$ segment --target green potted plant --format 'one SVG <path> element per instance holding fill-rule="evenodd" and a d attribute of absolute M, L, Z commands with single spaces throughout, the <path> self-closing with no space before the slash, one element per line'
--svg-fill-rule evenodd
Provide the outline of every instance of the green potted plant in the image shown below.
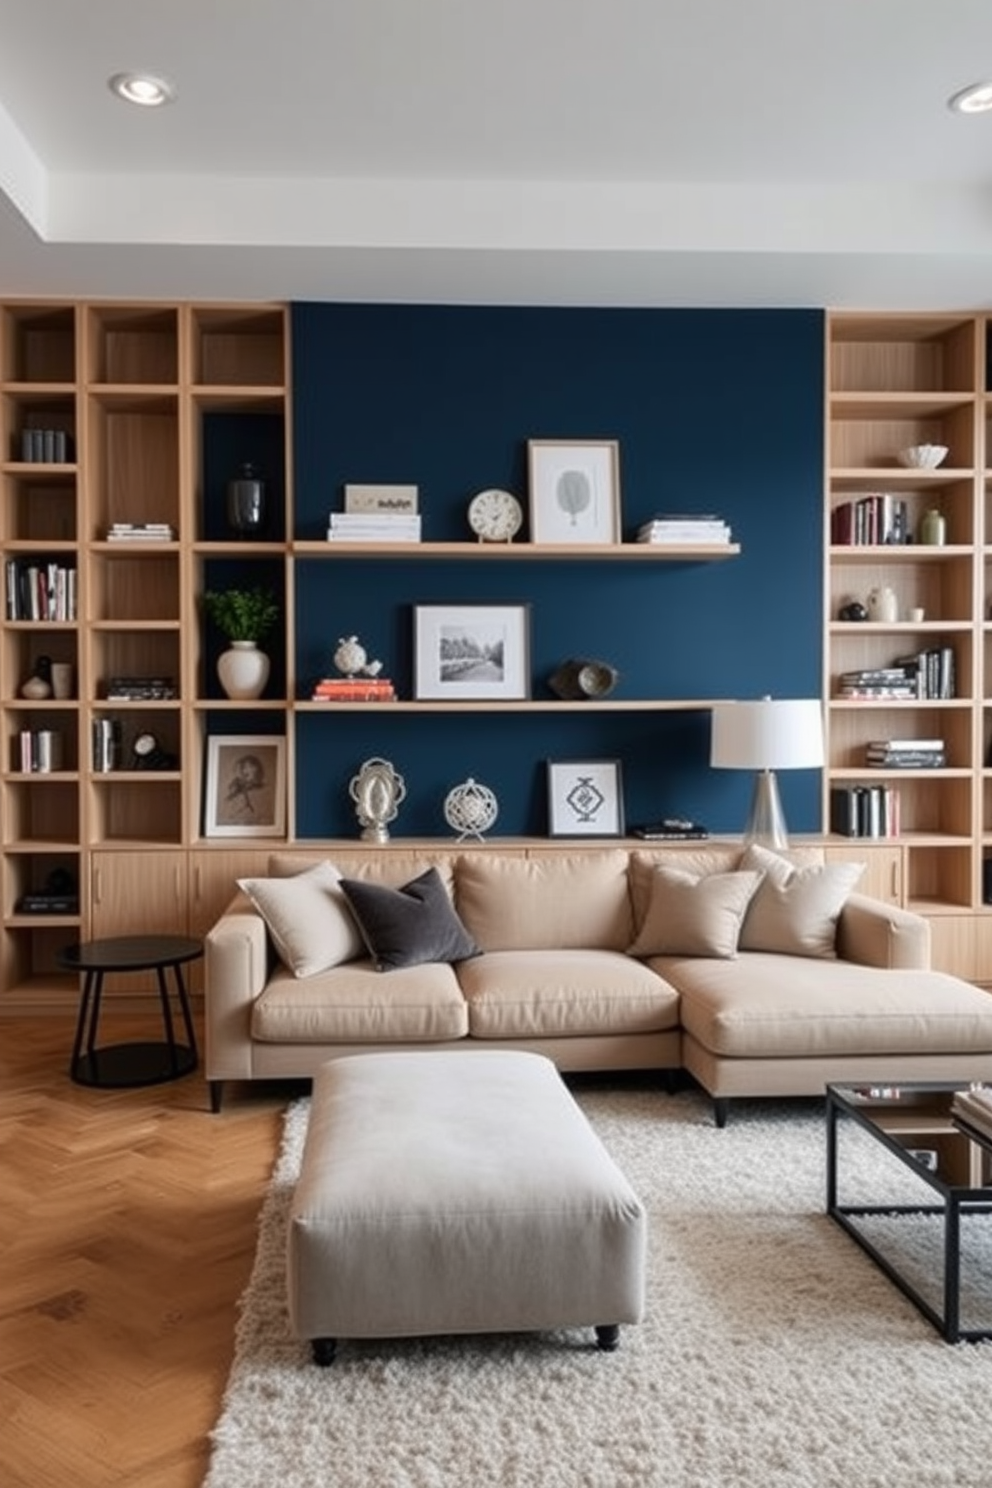
<path fill-rule="evenodd" d="M 228 639 L 230 646 L 218 657 L 217 672 L 227 697 L 237 700 L 256 698 L 260 696 L 268 679 L 270 664 L 268 656 L 258 649 L 258 642 L 273 629 L 279 617 L 279 601 L 272 591 L 262 587 L 249 589 L 209 590 L 203 594 L 204 607 L 209 618 Z"/>

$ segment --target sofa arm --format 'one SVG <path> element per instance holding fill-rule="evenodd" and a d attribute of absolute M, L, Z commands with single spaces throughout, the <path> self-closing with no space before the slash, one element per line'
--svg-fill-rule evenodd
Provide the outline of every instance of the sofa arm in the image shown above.
<path fill-rule="evenodd" d="M 843 959 L 865 965 L 891 969 L 929 969 L 931 958 L 930 923 L 921 915 L 857 893 L 849 896 L 839 918 L 837 930 L 837 953 Z"/>
<path fill-rule="evenodd" d="M 252 908 L 246 896 L 239 893 L 205 937 L 205 1066 L 208 1081 L 251 1078 L 251 1015 L 254 1002 L 265 986 L 269 971 L 270 953 L 265 921 Z"/>

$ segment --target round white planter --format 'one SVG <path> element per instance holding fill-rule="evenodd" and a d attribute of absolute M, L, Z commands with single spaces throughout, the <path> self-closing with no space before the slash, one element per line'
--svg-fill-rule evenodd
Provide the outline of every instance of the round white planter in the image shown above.
<path fill-rule="evenodd" d="M 217 669 L 220 682 L 229 699 L 236 700 L 254 699 L 260 697 L 269 676 L 270 660 L 266 654 L 258 649 L 256 641 L 231 641 L 230 648 L 218 656 Z"/>

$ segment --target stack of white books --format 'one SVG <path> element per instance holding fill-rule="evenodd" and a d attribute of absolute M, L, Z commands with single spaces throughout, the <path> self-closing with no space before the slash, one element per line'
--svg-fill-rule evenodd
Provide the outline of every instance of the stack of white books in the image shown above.
<path fill-rule="evenodd" d="M 663 514 L 645 523 L 638 529 L 637 541 L 642 543 L 673 544 L 682 545 L 709 544 L 726 545 L 732 541 L 730 526 L 717 515 L 707 514 Z"/>
<path fill-rule="evenodd" d="M 137 541 L 146 542 L 152 541 L 165 542 L 175 541 L 176 531 L 170 524 L 157 522 L 135 523 L 118 522 L 111 525 L 106 535 L 108 541 L 117 542 Z"/>
<path fill-rule="evenodd" d="M 414 512 L 330 512 L 326 540 L 333 542 L 367 543 L 416 542 L 421 541 L 421 516 Z"/>
<path fill-rule="evenodd" d="M 974 1130 L 988 1140 L 992 1142 L 992 1088 L 979 1084 L 974 1084 L 969 1089 L 955 1092 L 952 1099 L 951 1113 L 954 1120 Z"/>

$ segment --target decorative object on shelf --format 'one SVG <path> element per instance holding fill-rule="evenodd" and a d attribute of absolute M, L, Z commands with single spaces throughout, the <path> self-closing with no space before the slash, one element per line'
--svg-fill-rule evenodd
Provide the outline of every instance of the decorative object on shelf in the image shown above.
<path fill-rule="evenodd" d="M 949 447 L 939 444 L 922 443 L 918 445 L 908 446 L 899 451 L 898 458 L 900 464 L 907 468 L 930 469 L 939 467 L 948 455 Z"/>
<path fill-rule="evenodd" d="M 484 833 L 491 829 L 498 816 L 498 805 L 496 797 L 492 790 L 470 778 L 450 790 L 444 800 L 443 811 L 446 823 L 458 836 L 458 842 L 473 838 L 482 842 Z"/>
<path fill-rule="evenodd" d="M 563 761 L 549 760 L 547 766 L 549 835 L 554 836 L 588 836 L 605 837 L 622 836 L 624 829 L 621 781 L 621 766 L 619 760 L 587 760 Z"/>
<path fill-rule="evenodd" d="M 935 546 L 943 546 L 946 542 L 946 520 L 942 512 L 936 508 L 926 510 L 920 520 L 918 538 L 920 545 Z"/>
<path fill-rule="evenodd" d="M 838 614 L 839 620 L 850 622 L 863 622 L 868 620 L 868 609 L 859 601 L 849 601 L 840 607 Z"/>
<path fill-rule="evenodd" d="M 378 484 L 346 483 L 344 487 L 344 511 L 349 514 L 368 513 L 414 515 L 418 514 L 419 490 L 418 485 L 400 484 Z"/>
<path fill-rule="evenodd" d="M 367 653 L 355 634 L 346 638 L 340 638 L 332 659 L 335 667 L 345 678 L 352 679 L 360 675 L 371 678 L 377 678 L 382 668 L 382 662 L 378 660 L 368 661 Z"/>
<path fill-rule="evenodd" d="M 362 829 L 360 834 L 361 840 L 383 844 L 389 840 L 388 824 L 397 817 L 399 805 L 406 796 L 405 781 L 389 761 L 379 757 L 372 757 L 365 761 L 349 784 L 349 795 L 356 805 L 356 814 Z"/>
<path fill-rule="evenodd" d="M 744 843 L 757 842 L 767 847 L 784 848 L 789 844 L 775 773 L 779 769 L 812 768 L 822 766 L 824 757 L 823 716 L 819 699 L 773 699 L 767 696 L 761 700 L 721 703 L 712 708 L 711 767 L 753 770 L 757 772 L 750 812 L 744 834 Z"/>
<path fill-rule="evenodd" d="M 913 606 L 908 608 L 907 613 L 907 619 L 910 623 L 917 624 L 924 622 L 926 615 L 925 607 L 919 606 Z"/>
<path fill-rule="evenodd" d="M 34 701 L 48 699 L 52 694 L 52 665 L 51 658 L 46 655 L 42 655 L 37 658 L 32 673 L 22 685 L 20 690 L 22 697 Z"/>
<path fill-rule="evenodd" d="M 205 591 L 203 598 L 204 606 L 212 621 L 230 641 L 230 648 L 218 656 L 217 667 L 218 676 L 228 698 L 235 700 L 248 700 L 260 697 L 269 678 L 270 658 L 258 649 L 258 641 L 273 628 L 279 616 L 279 605 L 272 592 L 263 588 L 248 590 Z"/>
<path fill-rule="evenodd" d="M 508 491 L 496 488 L 479 491 L 470 501 L 467 514 L 469 525 L 480 541 L 509 543 L 521 528 L 523 517 L 522 507 L 517 497 Z"/>
<path fill-rule="evenodd" d="M 268 735 L 210 736 L 207 740 L 207 764 L 204 813 L 205 836 L 239 836 L 281 837 L 285 831 L 285 737 Z"/>
<path fill-rule="evenodd" d="M 559 544 L 613 544 L 621 541 L 619 483 L 619 442 L 615 440 L 588 440 L 566 441 L 531 439 L 528 444 L 531 540 L 536 543 Z"/>
<path fill-rule="evenodd" d="M 867 595 L 867 606 L 868 616 L 871 621 L 878 623 L 894 623 L 898 618 L 898 601 L 894 590 L 888 586 L 876 586 Z"/>
<path fill-rule="evenodd" d="M 562 700 L 598 699 L 607 697 L 613 690 L 619 678 L 618 670 L 604 661 L 577 659 L 571 659 L 562 663 L 548 679 L 548 687 Z"/>
<path fill-rule="evenodd" d="M 131 768 L 136 770 L 151 771 L 175 770 L 177 766 L 177 758 L 175 754 L 163 749 L 153 732 L 145 730 L 136 735 L 131 746 Z"/>
<path fill-rule="evenodd" d="M 16 913 L 41 914 L 79 914 L 79 896 L 76 878 L 68 868 L 57 867 L 48 872 L 41 891 L 29 891 L 17 900 L 15 907 Z"/>
<path fill-rule="evenodd" d="M 52 661 L 51 666 L 52 697 L 57 700 L 68 700 L 74 696 L 75 679 L 74 675 L 75 669 L 71 662 L 60 662 Z"/>
<path fill-rule="evenodd" d="M 466 700 L 521 700 L 529 697 L 529 605 L 426 605 L 414 607 L 415 695 L 417 699 Z"/>
<path fill-rule="evenodd" d="M 226 513 L 228 525 L 240 538 L 258 537 L 264 528 L 267 514 L 265 482 L 260 476 L 255 465 L 249 462 L 241 465 L 239 474 L 228 482 L 226 490 Z"/>

